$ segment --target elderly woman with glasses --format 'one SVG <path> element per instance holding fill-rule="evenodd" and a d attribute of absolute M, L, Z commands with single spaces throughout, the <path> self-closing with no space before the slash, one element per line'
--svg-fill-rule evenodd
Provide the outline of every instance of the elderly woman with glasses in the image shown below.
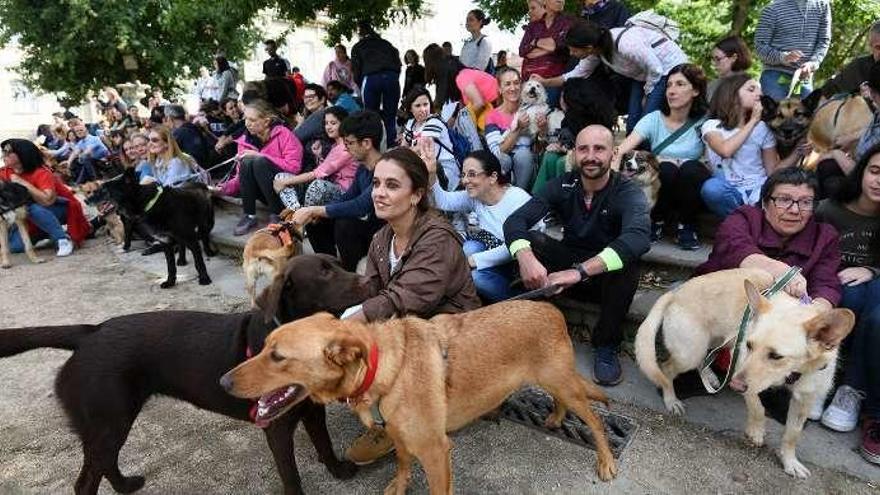
<path fill-rule="evenodd" d="M 774 172 L 763 185 L 761 192 L 761 206 L 742 205 L 723 221 L 716 233 L 713 250 L 707 262 L 697 268 L 697 275 L 733 268 L 757 268 L 765 270 L 779 279 L 791 266 L 799 266 L 803 271 L 784 289 L 791 295 L 830 309 L 841 301 L 842 290 L 837 274 L 841 258 L 837 231 L 832 226 L 817 222 L 813 215 L 816 200 L 817 180 L 813 174 L 798 168 L 789 167 Z"/>

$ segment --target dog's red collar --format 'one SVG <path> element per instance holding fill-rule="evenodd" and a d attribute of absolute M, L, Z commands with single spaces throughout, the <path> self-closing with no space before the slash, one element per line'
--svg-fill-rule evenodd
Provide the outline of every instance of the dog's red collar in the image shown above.
<path fill-rule="evenodd" d="M 367 369 L 363 382 L 360 386 L 352 395 L 345 399 L 345 402 L 350 404 L 359 402 L 361 398 L 370 388 L 375 378 L 378 367 L 379 352 L 378 347 L 374 341 L 370 347 L 368 358 Z"/>

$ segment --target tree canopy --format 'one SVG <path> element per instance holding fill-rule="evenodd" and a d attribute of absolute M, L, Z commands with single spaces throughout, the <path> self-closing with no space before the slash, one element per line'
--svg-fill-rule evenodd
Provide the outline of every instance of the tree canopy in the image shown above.
<path fill-rule="evenodd" d="M 771 0 L 624 0 L 633 13 L 643 10 L 652 9 L 677 21 L 681 27 L 682 36 L 679 42 L 692 61 L 702 66 L 711 73 L 710 51 L 715 42 L 729 33 L 741 34 L 749 45 L 753 47 L 753 35 L 761 10 Z M 823 80 L 837 71 L 849 60 L 865 50 L 865 37 L 872 23 L 880 19 L 880 3 L 875 0 L 832 0 L 832 45 L 818 73 L 819 81 Z M 510 29 L 526 21 L 526 2 L 522 0 L 475 0 L 503 28 Z M 583 3 L 569 0 L 565 8 L 578 16 Z M 752 69 L 758 70 L 760 65 L 756 63 Z"/>
<path fill-rule="evenodd" d="M 212 66 L 211 59 L 220 51 L 231 60 L 244 60 L 262 33 L 256 24 L 257 15 L 269 8 L 296 27 L 315 20 L 319 17 L 329 20 L 327 42 L 334 42 L 353 33 L 358 19 L 370 20 L 378 28 L 386 27 L 392 21 L 419 14 L 423 0 L 153 0 L 123 1 L 89 0 L 0 0 L 0 45 L 15 41 L 25 56 L 17 69 L 28 87 L 57 95 L 64 106 L 78 105 L 91 90 L 137 80 L 149 85 L 175 89 L 182 80 L 193 77 L 199 66 Z"/>

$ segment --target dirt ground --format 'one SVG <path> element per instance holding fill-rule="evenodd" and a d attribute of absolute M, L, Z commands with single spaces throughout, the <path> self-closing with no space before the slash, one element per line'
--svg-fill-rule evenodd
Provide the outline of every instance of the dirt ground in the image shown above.
<path fill-rule="evenodd" d="M 646 409 L 615 403 L 614 409 L 635 419 L 640 424 L 634 440 L 621 459 L 620 477 L 608 486 L 598 481 L 594 473 L 595 453 L 506 421 L 477 423 L 452 436 L 456 489 L 459 493 L 827 493 L 877 493 L 876 485 L 814 465 L 811 479 L 799 482 L 784 474 L 770 449 L 747 447 L 740 431 L 716 433 Z M 124 263 L 101 241 L 92 241 L 90 246 L 65 259 L 52 260 L 42 265 L 30 265 L 19 255 L 13 269 L 0 272 L 0 328 L 29 325 L 98 322 L 113 316 L 142 311 L 170 309 L 194 309 L 223 312 L 245 309 L 245 299 L 224 294 L 218 285 L 200 287 L 191 279 L 170 290 L 159 290 L 156 277 Z M 253 426 L 199 410 L 187 404 L 160 397 L 149 402 L 139 418 L 120 457 L 121 470 L 126 474 L 144 474 L 148 480 L 142 493 L 279 493 L 281 487 L 261 432 Z M 53 398 L 52 385 L 56 371 L 70 353 L 64 351 L 36 350 L 0 361 L 0 493 L 69 493 L 82 462 L 79 441 L 65 426 L 65 418 Z M 322 468 L 303 431 L 296 431 L 297 457 L 306 493 L 379 493 L 392 476 L 394 463 L 388 459 L 361 470 L 355 478 L 344 483 L 334 479 Z M 328 409 L 328 423 L 337 451 L 341 452 L 362 429 L 353 415 L 336 404 Z M 417 469 L 410 493 L 425 493 L 427 489 L 423 474 Z M 100 493 L 113 493 L 105 481 Z"/>

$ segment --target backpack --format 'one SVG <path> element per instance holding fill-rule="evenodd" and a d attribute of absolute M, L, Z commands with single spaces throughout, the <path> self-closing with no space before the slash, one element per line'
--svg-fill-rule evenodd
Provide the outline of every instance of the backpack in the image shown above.
<path fill-rule="evenodd" d="M 441 121 L 446 128 L 448 132 L 452 146 L 451 150 L 438 141 L 439 145 L 448 151 L 454 156 L 460 167 L 468 154 L 473 151 L 473 147 L 469 139 L 457 129 L 456 122 L 463 107 L 460 103 L 456 105 L 456 109 L 453 113 L 448 122 Z"/>
<path fill-rule="evenodd" d="M 484 69 L 484 71 L 491 75 L 495 76 L 496 69 L 494 61 L 490 53 L 490 58 L 487 65 Z M 482 42 L 486 37 L 482 36 L 478 41 L 476 45 L 478 49 Z"/>
<path fill-rule="evenodd" d="M 624 25 L 627 29 L 633 26 L 637 26 L 646 29 L 658 32 L 671 41 L 677 41 L 680 36 L 680 28 L 677 22 L 657 13 L 653 10 L 648 10 L 639 12 L 629 18 Z"/>

